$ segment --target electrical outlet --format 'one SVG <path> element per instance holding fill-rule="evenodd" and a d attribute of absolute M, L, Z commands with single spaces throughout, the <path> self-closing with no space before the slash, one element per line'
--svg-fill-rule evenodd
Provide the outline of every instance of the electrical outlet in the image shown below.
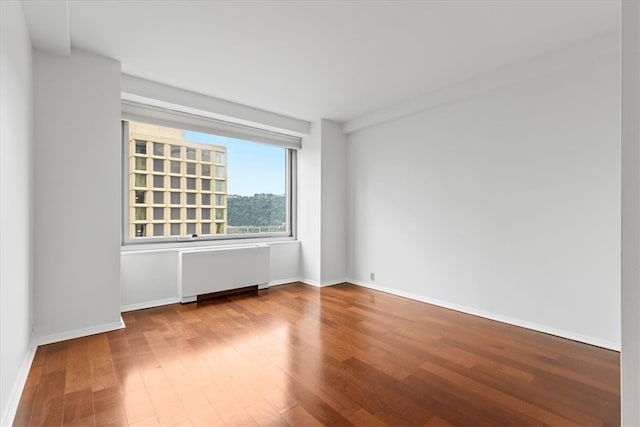
<path fill-rule="evenodd" d="M 372 272 L 370 274 L 370 279 L 371 281 L 375 281 L 375 274 L 376 273 Z"/>

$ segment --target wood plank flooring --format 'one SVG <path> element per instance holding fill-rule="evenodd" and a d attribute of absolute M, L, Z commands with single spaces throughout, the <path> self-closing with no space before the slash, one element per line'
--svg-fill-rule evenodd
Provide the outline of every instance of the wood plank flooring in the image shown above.
<path fill-rule="evenodd" d="M 381 293 L 347 284 L 321 289 L 293 283 L 248 295 L 239 295 L 185 305 L 173 305 L 123 314 L 127 329 L 39 347 L 13 425 L 136 426 L 353 426 L 508 426 L 549 425 L 612 426 L 620 424 L 619 353 Z"/>

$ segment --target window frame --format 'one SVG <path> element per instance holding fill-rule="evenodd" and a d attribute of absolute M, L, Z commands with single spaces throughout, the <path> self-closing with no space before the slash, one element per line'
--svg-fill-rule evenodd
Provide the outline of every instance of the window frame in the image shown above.
<path fill-rule="evenodd" d="M 296 217 L 297 161 L 297 147 L 285 144 L 280 145 L 268 139 L 266 142 L 256 141 L 255 135 L 260 133 L 261 129 L 249 128 L 250 132 L 243 136 L 234 130 L 233 137 L 227 132 L 218 132 L 216 127 L 190 126 L 188 122 L 179 126 L 181 117 L 185 115 L 197 120 L 208 119 L 186 113 L 175 112 L 175 120 L 167 124 L 160 123 L 152 118 L 146 121 L 143 117 L 137 116 L 130 118 L 124 113 L 124 101 L 123 104 L 123 116 L 121 120 L 121 175 L 122 181 L 121 242 L 122 246 L 168 245 L 172 247 L 180 247 L 203 244 L 235 244 L 249 242 L 265 242 L 295 240 L 297 231 Z M 130 206 L 129 183 L 131 175 L 129 156 L 129 125 L 130 121 L 170 127 L 177 129 L 233 138 L 249 143 L 273 145 L 285 149 L 285 218 L 286 230 L 282 232 L 231 234 L 220 234 L 200 235 L 193 237 L 188 235 L 153 237 L 129 237 Z M 153 198 L 154 189 L 151 183 L 147 182 L 147 190 Z M 147 171 L 153 176 L 153 162 L 147 162 Z M 211 171 L 212 182 L 215 174 L 213 165 Z M 273 132 L 264 131 L 268 138 Z M 211 212 L 211 218 L 215 213 L 212 205 Z M 229 124 L 237 129 L 239 125 Z M 215 124 L 219 124 L 220 120 L 215 120 Z M 285 137 L 295 138 L 287 135 Z"/>

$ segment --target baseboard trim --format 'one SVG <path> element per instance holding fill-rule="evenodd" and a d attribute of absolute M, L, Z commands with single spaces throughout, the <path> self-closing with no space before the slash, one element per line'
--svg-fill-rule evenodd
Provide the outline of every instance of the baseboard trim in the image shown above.
<path fill-rule="evenodd" d="M 35 355 L 37 348 L 36 344 L 33 340 L 30 344 L 26 354 L 20 367 L 12 388 L 5 408 L 0 419 L 0 426 L 9 426 L 13 425 L 14 420 L 20 401 Z"/>
<path fill-rule="evenodd" d="M 37 346 L 49 344 L 82 337 L 108 332 L 125 328 L 126 326 L 121 316 L 119 321 L 95 326 L 84 328 L 58 333 L 35 338 L 35 343 Z"/>
<path fill-rule="evenodd" d="M 121 313 L 126 312 L 144 309 L 173 304 L 181 302 L 180 298 L 176 296 L 176 297 L 167 298 L 155 300 L 132 304 L 124 305 L 120 307 Z"/>
<path fill-rule="evenodd" d="M 620 344 L 597 338 L 543 325 L 482 310 L 470 307 L 436 299 L 409 292 L 402 291 L 357 280 L 351 279 L 346 280 L 355 285 L 390 294 L 410 299 L 435 305 L 441 307 L 485 318 L 503 323 L 528 329 L 595 346 L 620 352 L 621 348 Z"/>
<path fill-rule="evenodd" d="M 300 277 L 296 277 L 292 278 L 277 280 L 270 281 L 268 287 L 284 285 L 298 282 L 302 282 L 304 280 Z"/>
<path fill-rule="evenodd" d="M 309 279 L 303 278 L 299 280 L 303 283 L 316 287 L 320 287 L 318 288 L 333 286 L 344 283 L 348 282 L 349 281 L 345 278 L 337 280 L 325 281 L 320 282 Z"/>

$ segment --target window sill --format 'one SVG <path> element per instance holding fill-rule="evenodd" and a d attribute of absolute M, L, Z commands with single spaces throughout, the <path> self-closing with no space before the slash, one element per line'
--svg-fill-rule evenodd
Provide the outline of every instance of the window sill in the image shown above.
<path fill-rule="evenodd" d="M 197 249 L 212 248 L 226 248 L 248 246 L 254 246 L 259 244 L 266 245 L 290 244 L 299 242 L 295 237 L 269 237 L 267 238 L 260 238 L 220 240 L 216 241 L 212 240 L 204 240 L 200 241 L 194 240 L 174 242 L 156 243 L 133 243 L 121 245 L 121 253 L 161 252 L 166 251 L 181 251 Z"/>

